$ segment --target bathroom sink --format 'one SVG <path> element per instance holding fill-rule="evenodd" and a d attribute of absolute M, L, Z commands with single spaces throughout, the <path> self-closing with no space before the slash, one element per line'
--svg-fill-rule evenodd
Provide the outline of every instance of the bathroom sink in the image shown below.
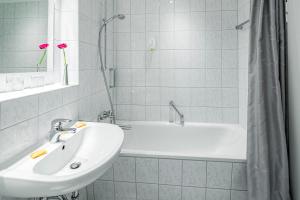
<path fill-rule="evenodd" d="M 122 129 L 115 125 L 100 123 L 86 122 L 86 126 L 77 129 L 75 134 L 63 142 L 54 143 L 48 142 L 34 151 L 42 150 L 46 150 L 47 154 L 41 156 L 35 159 L 31 158 L 31 153 L 27 155 L 8 167 L 0 171 L 0 195 L 23 198 L 55 196 L 72 192 L 84 187 L 93 182 L 102 175 L 106 170 L 110 168 L 113 162 L 118 156 L 123 142 L 124 136 Z"/>

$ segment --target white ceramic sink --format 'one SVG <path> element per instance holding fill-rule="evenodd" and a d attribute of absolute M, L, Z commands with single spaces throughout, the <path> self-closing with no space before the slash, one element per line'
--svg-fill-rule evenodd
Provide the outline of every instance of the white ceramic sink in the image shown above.
<path fill-rule="evenodd" d="M 31 159 L 31 153 L 22 158 L 7 168 L 0 171 L 0 195 L 24 198 L 35 197 L 41 197 L 54 196 L 69 193 L 84 187 L 93 182 L 102 175 L 106 170 L 110 168 L 113 162 L 117 157 L 120 151 L 124 137 L 123 131 L 117 126 L 109 124 L 86 122 L 87 126 L 82 128 L 77 129 L 76 134 L 64 142 L 55 143 L 55 144 L 48 142 L 36 150 L 45 149 L 49 152 L 45 155 L 35 159 Z M 80 168 L 75 169 L 71 169 L 70 165 L 75 162 L 81 162 Z"/>

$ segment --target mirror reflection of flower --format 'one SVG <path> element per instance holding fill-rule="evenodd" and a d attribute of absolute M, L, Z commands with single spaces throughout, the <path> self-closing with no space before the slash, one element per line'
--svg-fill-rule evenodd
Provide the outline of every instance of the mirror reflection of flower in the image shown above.
<path fill-rule="evenodd" d="M 44 61 L 47 54 L 47 49 L 49 45 L 50 44 L 44 43 L 42 44 L 40 44 L 39 47 L 42 51 L 43 49 L 43 53 L 37 65 L 37 72 L 41 71 L 40 70 L 40 67 Z"/>
<path fill-rule="evenodd" d="M 67 62 L 65 49 L 68 47 L 66 43 L 60 43 L 62 44 L 58 44 L 57 47 L 60 49 L 62 49 L 64 57 L 64 72 L 63 81 L 64 85 L 69 85 L 68 76 L 68 66 Z"/>

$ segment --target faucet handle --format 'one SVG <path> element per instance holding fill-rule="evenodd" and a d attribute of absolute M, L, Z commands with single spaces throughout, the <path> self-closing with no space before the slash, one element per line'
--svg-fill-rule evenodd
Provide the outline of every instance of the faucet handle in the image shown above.
<path fill-rule="evenodd" d="M 51 123 L 51 129 L 55 129 L 54 128 L 56 129 L 60 129 L 62 125 L 62 123 L 68 123 L 72 121 L 73 120 L 67 119 L 54 119 Z"/>

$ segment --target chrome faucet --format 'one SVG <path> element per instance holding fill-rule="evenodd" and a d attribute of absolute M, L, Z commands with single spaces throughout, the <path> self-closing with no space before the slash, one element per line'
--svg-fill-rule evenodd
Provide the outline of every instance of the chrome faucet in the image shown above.
<path fill-rule="evenodd" d="M 53 143 L 56 143 L 60 141 L 60 137 L 61 133 L 65 131 L 69 131 L 74 133 L 76 132 L 76 128 L 64 127 L 63 124 L 69 124 L 73 121 L 69 119 L 54 119 L 51 123 L 51 128 L 49 136 L 49 141 Z"/>
<path fill-rule="evenodd" d="M 114 115 L 112 111 L 110 110 L 106 111 L 104 111 L 99 114 L 98 117 L 98 122 L 102 122 L 101 121 L 106 119 L 109 118 L 110 118 L 110 123 L 114 124 L 112 123 L 114 123 L 113 120 L 114 122 L 113 118 L 114 120 Z"/>
<path fill-rule="evenodd" d="M 175 111 L 175 113 L 177 113 L 180 119 L 180 125 L 183 126 L 184 126 L 184 116 L 178 109 L 175 105 L 174 101 L 170 101 L 169 104 L 169 121 L 170 123 L 174 123 L 175 122 L 174 115 L 173 111 Z"/>

